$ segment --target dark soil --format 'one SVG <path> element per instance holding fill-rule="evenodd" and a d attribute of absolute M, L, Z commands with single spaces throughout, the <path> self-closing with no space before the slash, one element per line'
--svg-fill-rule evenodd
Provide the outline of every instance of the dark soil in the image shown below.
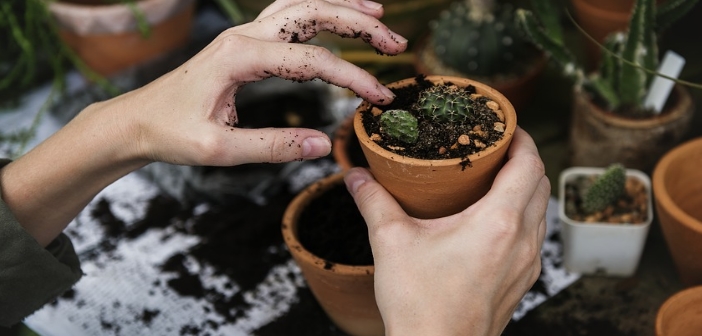
<path fill-rule="evenodd" d="M 457 123 L 437 123 L 423 117 L 411 108 L 417 100 L 421 91 L 436 84 L 426 80 L 424 75 L 420 75 L 415 78 L 417 85 L 392 89 L 397 96 L 390 105 L 374 105 L 362 112 L 364 127 L 369 135 L 377 134 L 382 137 L 377 143 L 383 147 L 395 153 L 405 156 L 423 159 L 439 159 L 462 158 L 467 162 L 469 155 L 476 153 L 492 145 L 503 137 L 503 133 L 494 130 L 496 122 L 500 122 L 498 116 L 486 104 L 491 100 L 484 96 L 473 100 L 474 115 L 465 122 Z M 371 111 L 374 107 L 384 111 L 395 109 L 402 109 L 410 111 L 419 119 L 419 140 L 414 144 L 410 145 L 387 137 L 381 133 L 378 121 L 380 116 L 374 116 Z M 467 145 L 459 145 L 458 140 L 461 135 L 468 135 L 471 140 Z M 469 86 L 464 89 L 471 94 L 476 92 L 475 87 Z M 478 126 L 482 132 L 476 132 Z"/>
<path fill-rule="evenodd" d="M 595 176 L 584 176 L 565 184 L 566 194 L 565 196 L 566 202 L 565 210 L 568 217 L 574 220 L 583 222 L 620 223 L 626 223 L 639 224 L 643 223 L 647 220 L 648 202 L 648 196 L 644 184 L 639 180 L 632 177 L 628 177 L 626 183 L 625 191 L 616 203 L 609 206 L 604 210 L 590 214 L 583 211 L 581 206 L 582 202 L 580 190 L 586 188 L 595 178 Z"/>
<path fill-rule="evenodd" d="M 311 201 L 309 205 L 300 215 L 298 233 L 301 244 L 312 253 L 330 262 L 358 266 L 373 265 L 373 258 L 369 241 L 367 227 L 351 196 L 343 184 L 338 184 L 328 190 L 321 196 Z M 333 265 L 328 265 L 324 267 L 333 267 Z"/>

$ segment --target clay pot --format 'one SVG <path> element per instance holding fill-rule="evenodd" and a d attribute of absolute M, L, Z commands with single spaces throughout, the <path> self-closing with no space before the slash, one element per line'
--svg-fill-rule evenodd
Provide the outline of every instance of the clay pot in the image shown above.
<path fill-rule="evenodd" d="M 334 267 L 328 267 L 329 262 L 313 254 L 302 245 L 298 237 L 299 217 L 307 205 L 317 197 L 322 197 L 326 191 L 335 186 L 343 183 L 343 173 L 337 173 L 312 184 L 296 196 L 285 211 L 282 222 L 282 232 L 285 243 L 302 272 L 313 294 L 331 320 L 342 330 L 352 335 L 384 335 L 384 325 L 375 301 L 374 288 L 374 266 L 356 266 L 334 263 Z"/>
<path fill-rule="evenodd" d="M 368 167 L 368 163 L 363 155 L 358 139 L 353 129 L 353 125 L 354 115 L 350 115 L 342 121 L 338 128 L 335 131 L 332 140 L 332 156 L 337 165 L 344 171 L 356 166 Z"/>
<path fill-rule="evenodd" d="M 658 216 L 664 236 L 682 282 L 688 285 L 697 285 L 702 284 L 702 206 L 702 156 L 702 138 L 698 138 L 675 147 L 667 153 L 656 165 L 653 175 L 653 188 Z"/>
<path fill-rule="evenodd" d="M 57 21 L 60 29 L 59 33 L 64 42 L 93 70 L 102 76 L 110 76 L 132 66 L 154 58 L 184 45 L 189 41 L 195 5 L 195 0 L 143 0 L 134 3 L 143 14 L 150 26 L 150 35 L 145 39 L 138 30 L 135 16 L 128 6 L 119 3 L 102 5 L 88 5 L 58 1 L 50 1 L 49 10 Z"/>
<path fill-rule="evenodd" d="M 604 167 L 614 163 L 620 163 L 629 168 L 641 170 L 647 173 L 651 172 L 655 164 L 663 154 L 682 141 L 687 134 L 694 111 L 693 103 L 688 91 L 677 84 L 669 101 L 670 105 L 659 115 L 641 119 L 634 119 L 623 117 L 601 109 L 590 101 L 590 96 L 577 86 L 574 92 L 569 144 L 571 153 L 571 166 L 581 166 Z"/>
<path fill-rule="evenodd" d="M 635 0 L 619 0 L 615 1 L 599 0 L 571 0 L 572 6 L 576 20 L 586 33 L 601 44 L 610 33 L 618 31 L 623 31 L 627 29 L 633 6 Z M 602 53 L 599 46 L 583 36 L 583 38 L 586 42 L 586 50 L 590 67 L 593 68 L 599 62 Z"/>
<path fill-rule="evenodd" d="M 690 336 L 699 335 L 702 328 L 702 286 L 698 286 L 681 291 L 667 299 L 658 311 L 655 324 L 656 336 Z"/>
<path fill-rule="evenodd" d="M 370 104 L 364 101 L 357 109 L 354 119 L 354 129 L 371 170 L 377 181 L 389 191 L 408 214 L 417 218 L 436 218 L 458 213 L 477 201 L 488 192 L 496 175 L 504 163 L 507 150 L 511 142 L 517 123 L 516 113 L 510 101 L 499 92 L 485 84 L 464 78 L 444 76 L 427 76 L 426 79 L 435 83 L 450 82 L 459 86 L 473 85 L 478 93 L 483 95 L 498 103 L 505 116 L 505 131 L 502 139 L 480 152 L 473 154 L 468 157 L 473 166 L 462 167 L 460 158 L 440 160 L 426 160 L 407 157 L 388 151 L 371 140 L 363 125 L 361 112 L 368 109 Z M 388 84 L 388 88 L 397 88 L 416 84 L 415 78 L 411 78 Z"/>
<path fill-rule="evenodd" d="M 651 193 L 651 179 L 641 171 L 630 169 L 625 170 L 627 178 L 635 178 L 642 182 L 646 189 L 647 195 L 647 211 L 646 222 L 637 224 L 629 223 L 616 224 L 599 222 L 592 223 L 576 221 L 566 215 L 566 184 L 581 176 L 601 175 L 607 168 L 579 167 L 571 167 L 561 172 L 559 179 L 559 206 L 558 213 L 559 219 L 562 224 L 563 258 L 565 268 L 570 272 L 592 275 L 596 274 L 608 276 L 625 277 L 633 275 L 637 268 L 643 251 L 650 226 L 653 220 L 653 209 Z"/>
<path fill-rule="evenodd" d="M 534 94 L 537 83 L 546 66 L 548 59 L 545 55 L 541 54 L 540 57 L 534 59 L 528 71 L 520 76 L 504 77 L 484 78 L 476 79 L 493 88 L 505 96 L 512 104 L 517 112 L 526 107 Z M 425 47 L 427 38 L 423 38 L 415 49 L 414 56 L 414 67 L 417 73 L 428 75 L 457 76 L 464 77 L 471 74 L 464 74 L 440 64 L 432 50 Z"/>

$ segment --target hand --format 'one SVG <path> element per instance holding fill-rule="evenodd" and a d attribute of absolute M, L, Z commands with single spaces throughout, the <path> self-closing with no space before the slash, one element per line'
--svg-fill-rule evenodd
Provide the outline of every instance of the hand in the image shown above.
<path fill-rule="evenodd" d="M 375 286 L 377 303 L 383 317 L 387 335 L 499 335 L 509 321 L 518 303 L 539 277 L 541 266 L 540 252 L 546 229 L 545 214 L 550 192 L 549 180 L 544 176 L 544 167 L 533 141 L 526 132 L 518 128 L 508 152 L 508 160 L 497 176 L 489 193 L 479 201 L 460 213 L 439 219 L 422 220 L 409 217 L 392 197 L 365 169 L 353 168 L 344 179 L 367 224 L 375 263 Z"/>
<path fill-rule="evenodd" d="M 236 127 L 238 116 L 235 107 L 235 95 L 244 84 L 274 76 L 300 81 L 317 78 L 352 90 L 365 99 L 378 104 L 389 103 L 395 96 L 367 72 L 338 58 L 325 48 L 289 42 L 305 42 L 324 29 L 346 36 L 359 36 L 381 52 L 395 55 L 405 50 L 408 41 L 393 33 L 377 19 L 383 15 L 382 5 L 362 0 L 281 0 L 272 4 L 253 22 L 228 29 L 186 63 L 144 87 L 100 103 L 92 104 L 58 132 L 24 156 L 0 170 L 0 194 L 24 228 L 44 246 L 53 240 L 99 191 L 122 176 L 153 161 L 162 161 L 175 164 L 225 166 L 254 162 L 282 162 L 320 157 L 329 154 L 331 142 L 324 133 L 309 129 L 244 129 Z"/>

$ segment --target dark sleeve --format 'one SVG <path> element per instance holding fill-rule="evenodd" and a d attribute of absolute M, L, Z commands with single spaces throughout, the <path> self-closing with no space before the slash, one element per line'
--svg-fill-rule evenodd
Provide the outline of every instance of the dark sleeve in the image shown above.
<path fill-rule="evenodd" d="M 44 248 L 21 226 L 2 199 L 0 194 L 0 326 L 8 327 L 19 322 L 25 317 L 31 314 L 69 289 L 79 280 L 82 275 L 78 258 L 68 237 L 62 234 Z M 0 169 L 10 161 L 0 159 Z"/>

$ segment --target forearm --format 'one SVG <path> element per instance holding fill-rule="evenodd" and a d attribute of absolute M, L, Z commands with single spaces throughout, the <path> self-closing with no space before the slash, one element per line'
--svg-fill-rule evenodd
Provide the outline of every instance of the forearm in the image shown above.
<path fill-rule="evenodd" d="M 3 199 L 23 227 L 44 247 L 51 242 L 90 201 L 100 190 L 126 174 L 145 165 L 149 162 L 139 157 L 136 142 L 129 138 L 137 135 L 136 125 L 128 120 L 129 111 L 117 111 L 114 100 L 89 106 L 67 125 L 28 153 L 0 170 L 0 190 Z"/>

